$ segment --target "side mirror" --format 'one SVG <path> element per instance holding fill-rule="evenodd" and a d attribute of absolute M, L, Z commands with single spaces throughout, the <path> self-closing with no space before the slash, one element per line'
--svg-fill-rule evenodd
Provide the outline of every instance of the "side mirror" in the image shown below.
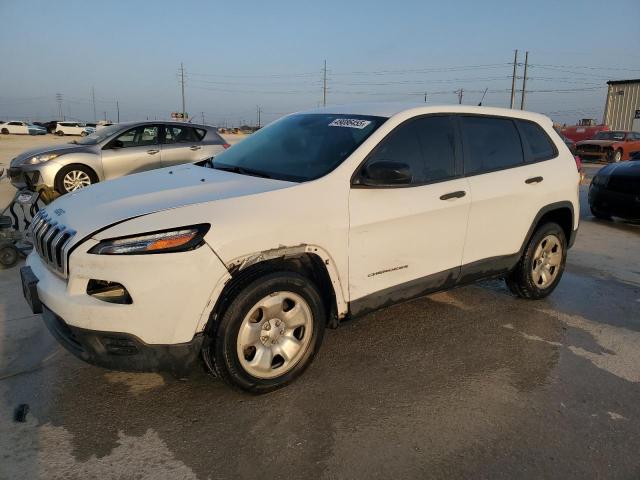
<path fill-rule="evenodd" d="M 359 176 L 354 183 L 358 185 L 378 187 L 385 187 L 402 186 L 410 185 L 412 180 L 412 174 L 409 165 L 401 162 L 382 160 L 367 165 L 363 168 Z"/>
<path fill-rule="evenodd" d="M 119 149 L 124 147 L 124 143 L 121 141 L 116 139 L 111 142 L 108 147 L 110 149 Z"/>

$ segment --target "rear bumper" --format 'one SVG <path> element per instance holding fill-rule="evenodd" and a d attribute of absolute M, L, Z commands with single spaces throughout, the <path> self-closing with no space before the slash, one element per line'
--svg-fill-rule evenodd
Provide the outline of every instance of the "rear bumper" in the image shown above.
<path fill-rule="evenodd" d="M 601 188 L 592 184 L 590 187 L 588 197 L 590 207 L 610 215 L 630 219 L 640 219 L 640 193 L 636 195 L 632 194 L 615 192 Z"/>
<path fill-rule="evenodd" d="M 204 336 L 200 334 L 194 336 L 190 342 L 165 345 L 157 344 L 151 345 L 145 343 L 134 335 L 118 332 L 109 332 L 89 330 L 68 325 L 64 320 L 48 308 L 43 305 L 43 317 L 45 324 L 54 337 L 71 353 L 87 363 L 113 370 L 137 372 L 152 372 L 165 371 L 180 376 L 185 376 L 191 370 L 197 359 L 201 349 Z"/>

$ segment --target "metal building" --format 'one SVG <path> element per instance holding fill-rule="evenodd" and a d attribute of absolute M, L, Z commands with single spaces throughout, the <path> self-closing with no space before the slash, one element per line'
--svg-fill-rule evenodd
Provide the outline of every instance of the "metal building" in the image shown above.
<path fill-rule="evenodd" d="M 640 79 L 629 80 L 607 81 L 608 89 L 604 113 L 603 123 L 613 130 L 627 130 L 640 131 Z"/>

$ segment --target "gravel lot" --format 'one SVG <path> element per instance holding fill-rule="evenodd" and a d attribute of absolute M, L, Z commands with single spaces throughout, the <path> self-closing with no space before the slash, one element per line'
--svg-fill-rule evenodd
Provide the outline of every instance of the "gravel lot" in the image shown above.
<path fill-rule="evenodd" d="M 420 298 L 344 323 L 338 330 L 328 330 L 321 353 L 303 377 L 287 388 L 259 398 L 237 392 L 198 369 L 186 381 L 160 375 L 111 372 L 82 363 L 57 345 L 40 320 L 29 312 L 20 292 L 18 268 L 0 271 L 0 479 L 65 478 L 333 478 L 640 478 L 640 226 L 619 222 L 599 222 L 588 214 L 586 186 L 582 186 L 582 223 L 574 249 L 569 252 L 567 270 L 556 292 L 544 301 L 532 302 L 513 298 L 499 280 Z M 0 165 L 29 143 L 69 141 L 50 137 L 0 138 Z M 26 424 L 13 422 L 13 411 L 20 402 L 31 405 Z M 0 195 L 12 195 L 6 181 L 0 184 Z M 598 168 L 586 166 L 590 176 Z"/>

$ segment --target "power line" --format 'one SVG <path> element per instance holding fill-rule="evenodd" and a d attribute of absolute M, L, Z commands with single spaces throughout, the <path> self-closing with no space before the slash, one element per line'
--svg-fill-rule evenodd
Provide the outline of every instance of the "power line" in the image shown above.
<path fill-rule="evenodd" d="M 511 93 L 510 108 L 514 109 L 515 97 L 515 84 L 516 80 L 517 64 L 518 51 L 516 48 L 515 52 L 513 64 L 513 72 L 512 76 Z"/>
<path fill-rule="evenodd" d="M 323 106 L 326 106 L 327 88 L 327 68 L 326 59 L 324 60 L 323 79 Z"/>
<path fill-rule="evenodd" d="M 182 61 L 180 65 L 181 73 L 181 84 L 182 104 L 182 120 L 186 120 L 185 98 L 184 83 L 184 69 Z"/>

